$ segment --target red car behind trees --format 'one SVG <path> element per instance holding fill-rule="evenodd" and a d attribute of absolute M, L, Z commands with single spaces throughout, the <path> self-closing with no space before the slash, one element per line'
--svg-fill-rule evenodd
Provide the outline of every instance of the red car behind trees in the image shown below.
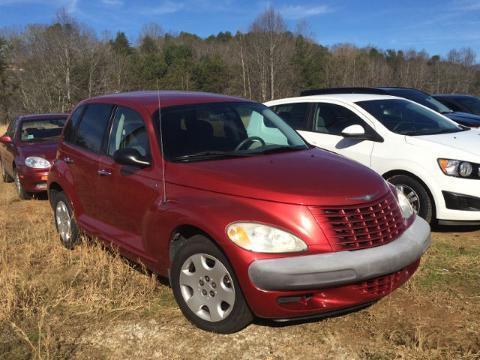
<path fill-rule="evenodd" d="M 62 244 L 71 249 L 77 241 L 80 229 L 118 247 L 124 256 L 141 261 L 154 271 L 169 278 L 176 301 L 187 318 L 202 329 L 224 333 L 238 331 L 250 323 L 254 316 L 276 319 L 287 319 L 336 313 L 366 306 L 386 295 L 409 279 L 417 268 L 421 256 L 430 243 L 430 229 L 426 222 L 415 215 L 407 199 L 371 170 L 355 162 L 309 145 L 291 128 L 264 105 L 242 99 L 212 94 L 180 92 L 135 92 L 93 98 L 82 102 L 76 107 L 66 125 L 57 158 L 49 175 L 48 190 Z"/>

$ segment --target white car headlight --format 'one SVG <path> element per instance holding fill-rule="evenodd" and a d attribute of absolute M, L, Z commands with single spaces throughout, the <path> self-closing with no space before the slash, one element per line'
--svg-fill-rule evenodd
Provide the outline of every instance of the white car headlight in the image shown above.
<path fill-rule="evenodd" d="M 28 167 L 38 169 L 45 169 L 50 167 L 51 166 L 50 162 L 45 159 L 40 157 L 33 156 L 31 157 L 27 157 L 25 160 L 25 165 Z"/>
<path fill-rule="evenodd" d="M 413 208 L 405 194 L 399 189 L 397 187 L 396 190 L 397 200 L 403 217 L 406 221 L 408 219 L 415 214 Z"/>
<path fill-rule="evenodd" d="M 480 176 L 480 165 L 466 161 L 447 159 L 438 159 L 438 163 L 442 171 L 445 175 L 458 177 L 469 178 L 474 178 L 478 179 Z"/>
<path fill-rule="evenodd" d="M 294 235 L 274 227 L 257 223 L 241 222 L 236 222 L 228 226 L 226 230 L 228 238 L 233 242 L 244 249 L 255 252 L 270 253 L 282 253 L 306 251 L 307 245 L 300 239 Z"/>

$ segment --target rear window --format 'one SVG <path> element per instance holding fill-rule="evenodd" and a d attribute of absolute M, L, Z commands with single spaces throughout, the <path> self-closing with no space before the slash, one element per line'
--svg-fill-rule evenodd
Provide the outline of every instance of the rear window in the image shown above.
<path fill-rule="evenodd" d="M 58 138 L 61 134 L 62 131 L 65 124 L 66 118 L 57 118 L 55 119 L 51 119 L 29 120 L 22 121 L 21 125 L 20 134 L 20 138 L 22 142 L 30 142 L 41 141 Z"/>
<path fill-rule="evenodd" d="M 293 103 L 289 104 L 285 104 L 273 106 L 272 109 L 279 116 L 288 124 L 293 128 L 297 130 L 307 130 L 307 112 L 309 104 L 307 103 Z"/>

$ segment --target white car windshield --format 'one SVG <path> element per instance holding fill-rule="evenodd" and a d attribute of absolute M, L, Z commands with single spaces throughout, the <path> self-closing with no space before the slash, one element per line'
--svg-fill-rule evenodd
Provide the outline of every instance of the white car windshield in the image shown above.
<path fill-rule="evenodd" d="M 357 102 L 358 105 L 368 112 L 384 125 L 389 130 L 398 134 L 414 136 L 423 135 L 427 135 L 459 132 L 467 129 L 447 120 L 442 116 L 419 105 L 410 101 L 398 99 L 390 99 L 388 100 L 374 100 Z"/>

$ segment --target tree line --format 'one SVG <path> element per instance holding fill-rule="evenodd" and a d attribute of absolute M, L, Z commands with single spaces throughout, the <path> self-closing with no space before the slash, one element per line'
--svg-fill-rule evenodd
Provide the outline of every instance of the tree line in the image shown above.
<path fill-rule="evenodd" d="M 480 68 L 476 63 L 476 53 L 470 48 L 452 49 L 446 57 L 430 56 L 426 51 L 385 49 L 373 47 L 360 47 L 347 43 L 326 47 L 318 43 L 300 26 L 294 31 L 288 28 L 282 16 L 272 8 L 268 8 L 255 19 L 246 32 L 223 32 L 204 38 L 187 32 L 167 33 L 157 24 L 146 24 L 134 45 L 122 31 L 111 37 L 100 37 L 91 30 L 77 22 L 64 11 L 59 12 L 55 21 L 44 25 L 29 25 L 22 32 L 0 34 L 0 122 L 7 122 L 16 115 L 24 113 L 68 111 L 81 99 L 101 94 L 144 89 L 171 89 L 214 92 L 240 96 L 260 101 L 297 95 L 301 89 L 346 86 L 402 86 L 419 88 L 432 93 L 463 93 L 480 94 Z"/>

